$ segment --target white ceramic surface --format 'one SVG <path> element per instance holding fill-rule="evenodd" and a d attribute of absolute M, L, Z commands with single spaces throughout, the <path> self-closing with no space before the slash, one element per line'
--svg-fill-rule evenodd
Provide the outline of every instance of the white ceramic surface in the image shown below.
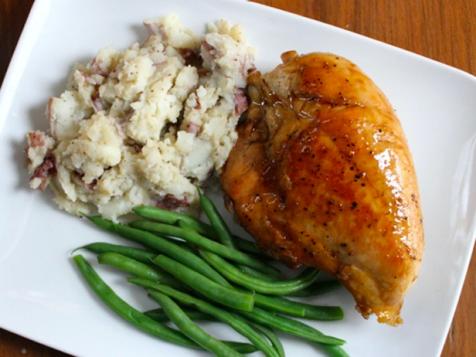
<path fill-rule="evenodd" d="M 222 18 L 242 24 L 249 40 L 257 49 L 257 66 L 265 71 L 278 63 L 280 53 L 286 50 L 335 52 L 354 61 L 376 82 L 389 98 L 402 122 L 414 157 L 420 185 L 425 222 L 426 248 L 420 277 L 408 293 L 403 310 L 404 325 L 394 328 L 377 324 L 374 319 L 365 322 L 354 310 L 352 298 L 343 290 L 314 299 L 319 303 L 343 305 L 347 316 L 344 321 L 314 324 L 326 332 L 347 339 L 346 350 L 353 356 L 439 356 L 455 309 L 474 243 L 476 196 L 475 164 L 476 122 L 476 79 L 469 74 L 376 41 L 321 23 L 265 7 L 240 1 L 92 0 L 36 0 L 6 77 L 0 96 L 0 327 L 75 355 L 99 356 L 196 355 L 195 352 L 164 343 L 131 328 L 107 310 L 86 288 L 74 269 L 69 257 L 72 248 L 99 240 L 112 241 L 116 239 L 91 227 L 83 221 L 59 211 L 43 194 L 28 190 L 23 156 L 24 134 L 32 128 L 46 128 L 47 123 L 43 113 L 48 96 L 60 93 L 72 63 L 89 59 L 102 47 L 111 46 L 121 48 L 145 37 L 141 25 L 142 19 L 175 12 L 189 25 L 199 32 L 206 22 Z M 154 306 L 147 299 L 128 289 L 118 276 L 102 268 L 107 280 L 129 301 L 141 308 Z M 283 338 L 289 356 L 316 354 L 315 348 L 292 338 Z M 210 330 L 223 338 L 239 338 L 229 330 L 210 324 Z"/>

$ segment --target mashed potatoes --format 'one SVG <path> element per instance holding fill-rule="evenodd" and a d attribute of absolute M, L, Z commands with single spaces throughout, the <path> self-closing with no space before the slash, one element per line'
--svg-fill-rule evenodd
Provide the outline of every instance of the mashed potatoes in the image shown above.
<path fill-rule="evenodd" d="M 34 131 L 27 134 L 30 183 L 31 188 L 44 190 L 48 185 L 53 189 L 56 204 L 72 214 L 97 213 L 113 219 L 130 211 L 132 207 L 142 204 L 151 204 L 171 208 L 188 207 L 197 201 L 196 186 L 222 167 L 237 137 L 235 129 L 239 116 L 248 106 L 243 90 L 247 73 L 253 66 L 253 51 L 246 43 L 240 28 L 221 21 L 208 25 L 204 37 L 199 37 L 182 25 L 175 15 L 144 22 L 150 35 L 142 45 L 134 44 L 124 52 L 105 48 L 87 65 L 79 65 L 72 71 L 66 91 L 48 101 L 47 113 L 50 123 L 50 133 Z"/>

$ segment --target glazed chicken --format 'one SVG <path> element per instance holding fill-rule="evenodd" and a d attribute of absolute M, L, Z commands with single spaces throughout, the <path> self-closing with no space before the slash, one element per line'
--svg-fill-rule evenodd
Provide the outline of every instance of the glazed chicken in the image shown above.
<path fill-rule="evenodd" d="M 293 50 L 282 55 L 283 63 L 270 72 L 263 75 L 257 71 L 250 74 L 248 80 L 248 92 L 251 104 L 238 128 L 239 137 L 222 172 L 221 182 L 228 201 L 239 221 L 269 254 L 293 267 L 304 266 L 316 267 L 335 275 L 354 296 L 358 309 L 365 318 L 375 313 L 379 322 L 395 325 L 401 323 L 400 311 L 405 293 L 416 278 L 421 260 L 424 243 L 418 188 L 411 156 L 399 121 L 385 96 L 369 78 L 354 64 L 343 58 L 332 54 L 316 53 L 300 56 Z"/>

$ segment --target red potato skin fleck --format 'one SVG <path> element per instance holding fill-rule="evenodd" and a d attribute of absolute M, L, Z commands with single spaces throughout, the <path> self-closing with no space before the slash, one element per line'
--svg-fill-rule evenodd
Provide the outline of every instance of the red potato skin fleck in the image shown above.
<path fill-rule="evenodd" d="M 48 184 L 48 178 L 52 175 L 56 174 L 56 168 L 55 159 L 53 155 L 52 154 L 48 154 L 45 158 L 42 164 L 37 167 L 32 175 L 30 179 L 31 180 L 35 178 L 40 178 L 42 181 L 39 187 L 41 191 L 45 190 Z"/>
<path fill-rule="evenodd" d="M 37 132 L 29 132 L 28 135 L 29 143 L 32 148 L 40 147 L 45 145 L 44 136 L 44 134 L 41 134 Z"/>
<path fill-rule="evenodd" d="M 163 198 L 159 199 L 156 203 L 157 207 L 165 209 L 172 210 L 183 207 L 187 207 L 191 204 L 185 199 L 179 199 L 174 196 L 170 194 L 166 194 Z"/>

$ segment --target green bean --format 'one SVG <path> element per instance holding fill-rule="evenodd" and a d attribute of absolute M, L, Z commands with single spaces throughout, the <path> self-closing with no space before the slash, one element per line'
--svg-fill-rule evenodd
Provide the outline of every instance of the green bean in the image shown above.
<path fill-rule="evenodd" d="M 194 342 L 178 332 L 153 320 L 140 312 L 128 304 L 117 295 L 101 278 L 82 255 L 77 255 L 72 258 L 83 277 L 87 282 L 90 287 L 103 302 L 112 310 L 122 318 L 130 323 L 137 328 L 161 339 L 182 346 L 194 348 L 199 348 Z"/>
<path fill-rule="evenodd" d="M 141 206 L 133 208 L 133 210 L 138 216 L 158 222 L 176 225 L 178 225 L 182 222 L 199 233 L 213 238 L 218 239 L 218 237 L 212 226 L 205 223 L 192 216 L 186 214 L 150 206 Z M 236 244 L 239 249 L 252 254 L 261 254 L 261 252 L 253 242 L 244 239 L 235 235 L 231 235 L 237 240 Z"/>
<path fill-rule="evenodd" d="M 232 236 L 226 224 L 217 209 L 213 202 L 207 197 L 203 195 L 200 189 L 198 189 L 199 195 L 199 199 L 200 205 L 203 211 L 206 215 L 210 223 L 217 235 L 222 244 L 229 247 L 234 248 L 234 244 L 232 238 Z"/>
<path fill-rule="evenodd" d="M 217 320 L 208 314 L 202 312 L 190 309 L 186 310 L 187 309 L 183 309 L 185 312 L 189 317 L 190 318 L 195 321 L 215 321 Z M 163 310 L 163 309 L 158 308 L 158 309 L 151 310 L 144 312 L 145 315 L 151 318 L 160 323 L 169 322 L 170 320 Z"/>
<path fill-rule="evenodd" d="M 193 230 L 197 232 L 199 231 L 196 230 L 191 226 L 185 222 L 181 221 L 176 225 L 179 227 L 179 228 Z M 187 244 L 186 242 L 183 243 Z"/>
<path fill-rule="evenodd" d="M 340 345 L 344 343 L 344 340 L 334 337 L 325 335 L 321 332 L 314 328 L 299 321 L 288 318 L 271 313 L 256 307 L 255 307 L 252 312 L 245 312 L 241 311 L 240 314 L 251 320 L 266 326 L 286 333 L 295 336 L 314 342 L 332 345 Z"/>
<path fill-rule="evenodd" d="M 252 242 L 246 241 L 236 236 L 233 237 L 237 240 L 233 242 L 238 248 L 238 250 L 242 250 L 245 252 L 249 252 L 254 255 L 259 257 L 261 255 L 262 258 L 265 258 L 258 249 Z M 261 272 L 247 266 L 241 265 L 240 268 L 243 271 L 249 272 L 252 275 L 258 276 L 267 279 L 274 279 L 268 275 L 270 274 L 261 273 Z M 185 229 L 194 229 L 186 223 L 181 220 L 178 224 L 179 227 Z M 216 237 L 210 236 L 214 238 Z"/>
<path fill-rule="evenodd" d="M 156 281 L 133 276 L 127 278 L 129 282 L 133 284 L 144 288 L 152 289 L 160 282 Z M 183 290 L 190 290 L 188 286 L 179 281 L 176 281 L 176 286 L 173 287 L 175 288 Z M 166 284 L 169 285 L 170 287 L 170 284 Z"/>
<path fill-rule="evenodd" d="M 181 281 L 204 296 L 221 304 L 243 311 L 250 311 L 253 309 L 254 301 L 253 295 L 249 293 L 239 291 L 233 288 L 221 285 L 198 273 L 197 273 L 184 265 L 165 256 L 159 255 L 158 257 L 154 258 L 152 262 L 175 277 L 177 279 Z"/>
<path fill-rule="evenodd" d="M 305 289 L 288 294 L 289 296 L 300 297 L 307 297 L 314 296 L 327 293 L 336 289 L 342 286 L 338 280 L 331 280 L 325 281 L 317 282 L 310 286 Z"/>
<path fill-rule="evenodd" d="M 271 282 L 266 280 L 260 279 L 244 273 L 217 255 L 206 251 L 200 251 L 200 253 L 205 260 L 229 280 L 237 284 L 257 292 L 273 295 L 285 295 L 291 292 L 300 290 L 312 284 L 317 279 L 318 271 L 314 270 L 310 270 L 306 272 L 301 276 L 296 278 L 283 281 L 275 281 Z"/>
<path fill-rule="evenodd" d="M 249 325 L 244 319 L 237 315 L 216 307 L 206 302 L 162 284 L 154 284 L 153 290 L 149 290 L 151 297 L 155 299 L 154 290 L 162 293 L 178 301 L 183 305 L 192 306 L 196 309 L 204 313 L 208 314 L 221 321 L 227 324 L 239 333 L 247 338 L 260 350 L 267 356 L 272 357 L 279 357 L 276 352 L 267 342 L 263 337 L 252 328 Z"/>
<path fill-rule="evenodd" d="M 286 298 L 278 296 L 269 296 L 255 293 L 255 305 L 263 308 L 267 310 L 282 313 L 290 316 L 315 320 L 327 321 L 343 319 L 343 312 L 341 308 L 333 306 L 319 306 L 302 303 L 286 299 Z M 243 267 L 240 267 L 241 270 Z"/>
<path fill-rule="evenodd" d="M 272 274 L 276 274 L 277 271 L 266 264 L 252 257 L 237 250 L 216 242 L 205 237 L 190 229 L 185 229 L 169 225 L 140 220 L 142 221 L 135 221 L 130 224 L 133 227 L 156 233 L 163 234 L 167 236 L 179 237 L 199 247 L 212 252 L 236 262 L 245 265 L 252 267 L 262 272 Z"/>
<path fill-rule="evenodd" d="M 188 226 L 201 233 L 202 234 L 209 234 L 213 229 L 208 225 L 200 221 L 194 217 L 186 214 L 150 206 L 141 206 L 133 208 L 133 210 L 138 216 L 155 221 L 175 225 L 180 223 L 178 222 L 183 222 Z"/>
<path fill-rule="evenodd" d="M 158 281 L 169 281 L 171 276 L 167 274 L 163 274 L 155 269 L 154 269 L 143 263 L 127 257 L 123 255 L 116 253 L 104 253 L 97 256 L 98 263 L 111 266 L 120 270 L 131 274 L 135 276 L 151 280 Z"/>
<path fill-rule="evenodd" d="M 248 253 L 256 255 L 261 255 L 265 256 L 261 250 L 256 246 L 256 244 L 250 241 L 240 237 L 233 235 L 234 241 L 234 243 L 237 249 L 242 251 Z"/>
<path fill-rule="evenodd" d="M 257 351 L 257 349 L 254 345 L 247 343 L 231 341 L 225 341 L 227 340 L 221 342 L 225 343 L 228 346 L 232 348 L 237 352 L 243 354 L 250 354 Z"/>
<path fill-rule="evenodd" d="M 94 216 L 96 217 L 89 217 L 90 220 L 99 227 L 111 232 L 118 234 L 124 238 L 140 243 L 154 250 L 167 255 L 192 268 L 206 276 L 214 281 L 222 284 L 227 283 L 225 279 L 212 268 L 205 261 L 189 250 L 182 247 L 171 241 L 148 232 L 133 228 L 122 224 L 118 224 L 100 217 Z"/>
<path fill-rule="evenodd" d="M 172 322 L 177 326 L 179 330 L 192 340 L 205 349 L 213 353 L 219 357 L 224 357 L 233 356 L 238 357 L 240 354 L 222 342 L 207 333 L 191 320 L 183 310 L 168 296 L 158 292 L 150 292 L 151 296 L 158 302 Z"/>
<path fill-rule="evenodd" d="M 98 215 L 94 215 L 96 216 L 85 216 L 86 218 L 100 228 L 107 231 L 111 232 L 115 232 L 114 229 L 115 223 L 112 221 L 104 218 Z"/>
<path fill-rule="evenodd" d="M 339 346 L 335 346 L 329 345 L 319 344 L 317 347 L 329 356 L 332 357 L 349 357 L 349 356 L 343 348 Z"/>
<path fill-rule="evenodd" d="M 281 342 L 275 332 L 271 329 L 269 329 L 257 324 L 252 324 L 255 328 L 268 338 L 274 348 L 280 357 L 285 357 L 285 353 L 284 348 Z"/>
<path fill-rule="evenodd" d="M 269 257 L 260 250 L 254 242 L 245 239 L 239 236 L 232 234 L 234 244 L 236 249 L 249 254 L 263 258 L 270 259 Z M 180 221 L 178 224 L 179 227 L 184 228 L 194 229 L 198 233 L 216 240 L 219 238 L 211 225 L 201 222 L 207 227 L 205 231 L 196 229 L 192 226 L 184 222 Z"/>
<path fill-rule="evenodd" d="M 274 277 L 273 277 L 268 274 L 263 273 L 247 266 L 241 265 L 238 268 L 240 271 L 251 276 L 264 280 L 269 281 L 278 281 L 281 279 Z"/>
<path fill-rule="evenodd" d="M 117 253 L 103 253 L 97 257 L 99 263 L 111 266 L 121 271 L 129 273 L 137 277 L 159 282 L 175 287 L 189 289 L 175 279 L 169 274 L 132 259 Z"/>
<path fill-rule="evenodd" d="M 282 351 L 282 345 L 279 339 L 276 334 L 269 330 L 264 331 L 265 328 L 256 324 L 252 324 L 246 319 L 238 314 L 234 313 L 235 319 L 239 319 L 242 324 L 254 328 L 259 335 L 259 336 L 265 340 L 263 348 L 258 348 L 266 355 L 272 355 L 278 357 L 284 357 L 284 351 Z M 283 355 L 280 354 L 283 352 Z M 254 345 L 256 346 L 256 342 Z"/>
<path fill-rule="evenodd" d="M 157 254 L 149 250 L 138 248 L 100 242 L 92 243 L 77 249 L 85 249 L 89 251 L 97 254 L 108 253 L 117 253 L 136 260 L 146 264 L 150 262 Z"/>
<path fill-rule="evenodd" d="M 247 343 L 231 341 L 226 341 L 221 341 L 231 347 L 240 353 L 247 354 L 255 352 L 258 350 L 254 345 Z M 209 315 L 203 313 L 199 311 L 187 309 L 183 309 L 186 314 L 194 321 L 216 321 L 218 320 Z M 169 322 L 170 320 L 160 307 L 159 309 L 151 310 L 143 313 L 158 322 L 161 323 Z"/>
<path fill-rule="evenodd" d="M 267 310 L 274 311 L 296 317 L 314 320 L 326 321 L 339 320 L 343 320 L 343 312 L 341 308 L 336 306 L 319 306 L 297 302 L 280 297 L 262 295 L 260 294 L 255 294 L 255 305 L 264 308 Z"/>
<path fill-rule="evenodd" d="M 272 281 L 276 279 L 268 275 L 270 274 L 266 274 L 249 267 L 248 266 L 240 265 L 239 267 L 242 272 L 245 272 L 253 276 L 261 278 L 266 280 L 270 280 Z M 181 221 L 178 225 L 180 228 L 187 229 L 192 229 L 190 226 L 185 223 Z"/>

